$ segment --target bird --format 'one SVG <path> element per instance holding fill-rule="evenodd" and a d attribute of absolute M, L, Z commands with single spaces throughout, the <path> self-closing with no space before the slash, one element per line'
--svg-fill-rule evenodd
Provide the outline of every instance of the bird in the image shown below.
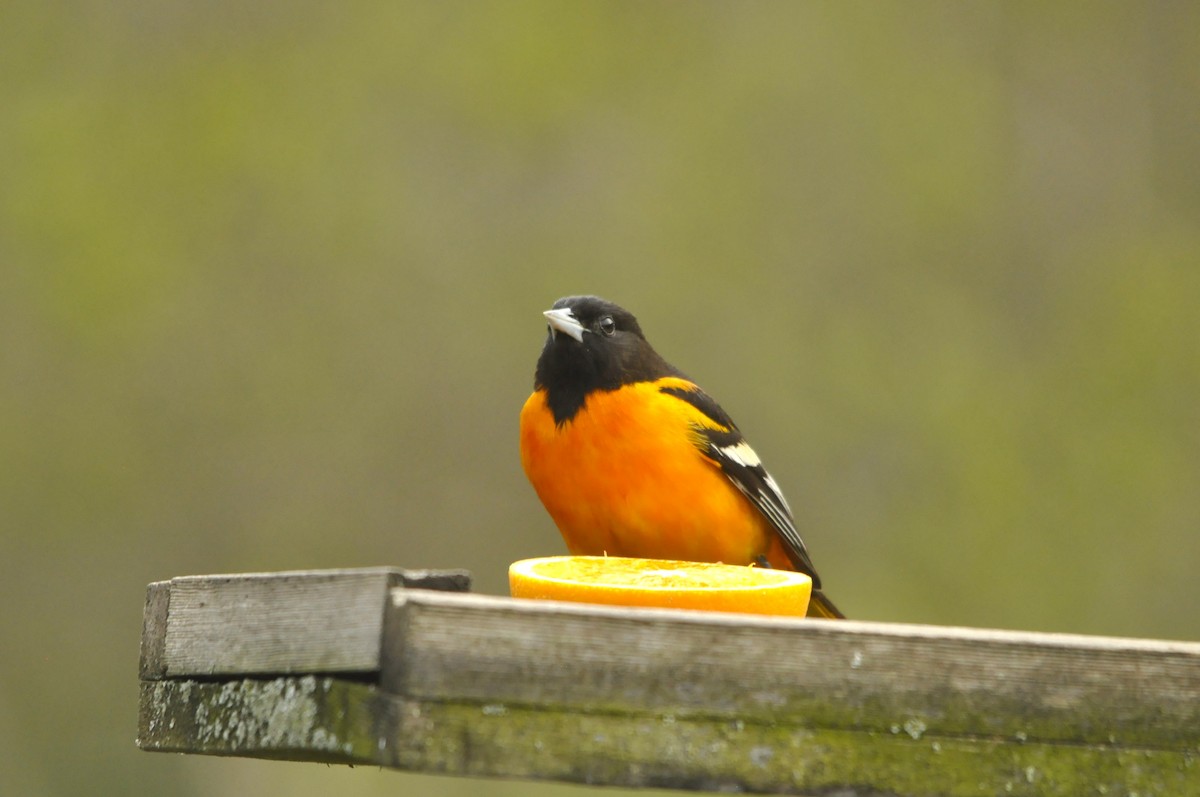
<path fill-rule="evenodd" d="M 812 578 L 813 586 L 807 616 L 839 619 L 845 617 L 821 590 L 822 584 L 781 490 L 728 414 L 709 395 L 654 350 L 632 312 L 595 295 L 561 297 L 544 314 L 549 330 L 535 368 L 534 389 L 520 413 L 520 456 L 525 473 L 573 555 L 615 556 L 763 566 L 803 572 Z"/>

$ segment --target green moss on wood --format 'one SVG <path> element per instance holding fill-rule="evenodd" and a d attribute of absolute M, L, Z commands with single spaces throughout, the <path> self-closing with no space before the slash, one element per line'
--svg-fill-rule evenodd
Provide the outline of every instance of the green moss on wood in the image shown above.
<path fill-rule="evenodd" d="M 245 755 L 352 763 L 376 762 L 379 755 L 379 713 L 384 703 L 372 687 L 329 677 L 305 676 L 262 680 L 250 679 L 222 682 L 167 681 L 143 682 L 138 744 L 145 749 L 224 755 Z"/>
<path fill-rule="evenodd" d="M 948 797 L 995 795 L 1141 795 L 1175 795 L 1200 792 L 1200 770 L 1186 753 L 941 737 L 898 726 L 894 732 L 874 733 L 659 716 L 563 713 L 492 704 L 427 704 L 410 708 L 389 764 L 400 768 L 463 775 L 562 780 L 593 784 L 771 793 L 862 795 L 944 795 Z"/>
<path fill-rule="evenodd" d="M 797 722 L 770 723 L 645 712 L 637 714 L 488 703 L 407 700 L 366 685 L 332 678 L 312 677 L 218 682 L 175 681 L 143 682 L 139 743 L 144 749 L 315 761 L 378 764 L 417 772 L 568 781 L 593 784 L 770 793 L 861 795 L 940 795 L 944 797 L 1095 795 L 1118 797 L 1200 794 L 1200 767 L 1191 751 L 1168 751 L 1109 745 L 1052 744 L 1026 739 L 952 737 L 931 732 L 920 716 L 899 717 L 887 732 L 807 727 Z"/>

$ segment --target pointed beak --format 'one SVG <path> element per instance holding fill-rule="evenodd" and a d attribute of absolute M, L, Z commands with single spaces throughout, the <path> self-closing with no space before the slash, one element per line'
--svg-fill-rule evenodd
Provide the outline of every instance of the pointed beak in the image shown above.
<path fill-rule="evenodd" d="M 567 334 L 578 342 L 582 342 L 584 332 L 587 331 L 577 320 L 569 307 L 544 311 L 543 315 L 548 321 L 552 335 L 561 332 Z"/>

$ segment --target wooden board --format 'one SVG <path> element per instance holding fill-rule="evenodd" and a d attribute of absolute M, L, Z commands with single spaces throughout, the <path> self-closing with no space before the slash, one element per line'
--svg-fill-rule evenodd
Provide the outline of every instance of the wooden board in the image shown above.
<path fill-rule="evenodd" d="M 329 676 L 308 675 L 257 679 L 233 679 L 218 681 L 168 680 L 142 681 L 137 746 L 151 751 L 196 753 L 351 764 L 378 763 L 383 755 L 378 735 L 395 724 L 393 702 L 373 685 Z"/>
<path fill-rule="evenodd" d="M 464 571 L 403 570 L 395 567 L 178 577 L 148 586 L 139 672 L 142 679 L 199 675 L 206 676 L 299 673 L 379 672 L 380 646 L 383 612 L 389 591 L 394 588 L 466 591 L 469 587 L 469 575 Z"/>
<path fill-rule="evenodd" d="M 1200 644 L 865 622 L 774 618 L 695 612 L 640 610 L 463 595 L 397 592 L 390 604 L 382 685 L 387 691 L 423 700 L 464 700 L 528 706 L 546 705 L 586 712 L 650 712 L 677 717 L 699 715 L 727 720 L 923 736 L 990 738 L 1020 743 L 1035 741 L 1200 753 Z"/>
<path fill-rule="evenodd" d="M 561 780 L 594 784 L 773 793 L 860 795 L 1200 795 L 1200 645 L 1187 643 L 560 604 L 410 589 L 389 589 L 381 602 L 358 570 L 334 575 L 290 574 L 254 600 L 236 600 L 258 576 L 184 584 L 185 612 L 174 613 L 175 581 L 165 622 L 160 615 L 164 587 L 153 585 L 148 595 L 145 649 L 160 650 L 167 676 L 142 680 L 138 744 L 148 750 L 370 764 L 428 773 Z M 270 677 L 262 662 L 283 672 L 325 661 L 354 662 L 355 680 L 328 674 Z M 325 628 L 336 617 L 345 626 L 373 629 L 374 645 L 360 639 L 352 656 L 334 656 L 341 637 Z M 239 607 L 230 633 L 211 635 L 211 606 Z M 205 639 L 203 658 L 157 638 Z M 208 672 L 229 673 L 248 664 L 258 670 L 211 679 Z"/>
<path fill-rule="evenodd" d="M 1200 767 L 1191 756 L 1177 752 L 956 737 L 920 736 L 905 730 L 883 733 L 646 712 L 621 713 L 458 701 L 422 701 L 389 694 L 375 686 L 317 675 L 263 680 L 143 682 L 138 745 L 147 750 L 372 765 L 431 774 L 552 780 L 601 785 L 710 791 L 877 797 L 881 795 L 964 797 L 1015 795 L 1038 797 L 1189 795 L 1200 789 Z"/>

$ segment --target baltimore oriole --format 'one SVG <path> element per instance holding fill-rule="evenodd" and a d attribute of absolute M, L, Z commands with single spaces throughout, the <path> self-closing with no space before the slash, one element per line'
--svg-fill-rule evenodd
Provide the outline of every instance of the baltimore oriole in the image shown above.
<path fill-rule="evenodd" d="M 521 412 L 520 445 L 523 468 L 573 554 L 626 556 L 759 565 L 801 571 L 814 580 L 808 616 L 838 618 L 844 616 L 820 591 L 821 583 L 780 489 L 726 412 L 714 400 L 653 350 L 632 313 L 592 295 L 561 298 L 545 314 L 550 329 L 536 367 L 534 391 Z"/>

